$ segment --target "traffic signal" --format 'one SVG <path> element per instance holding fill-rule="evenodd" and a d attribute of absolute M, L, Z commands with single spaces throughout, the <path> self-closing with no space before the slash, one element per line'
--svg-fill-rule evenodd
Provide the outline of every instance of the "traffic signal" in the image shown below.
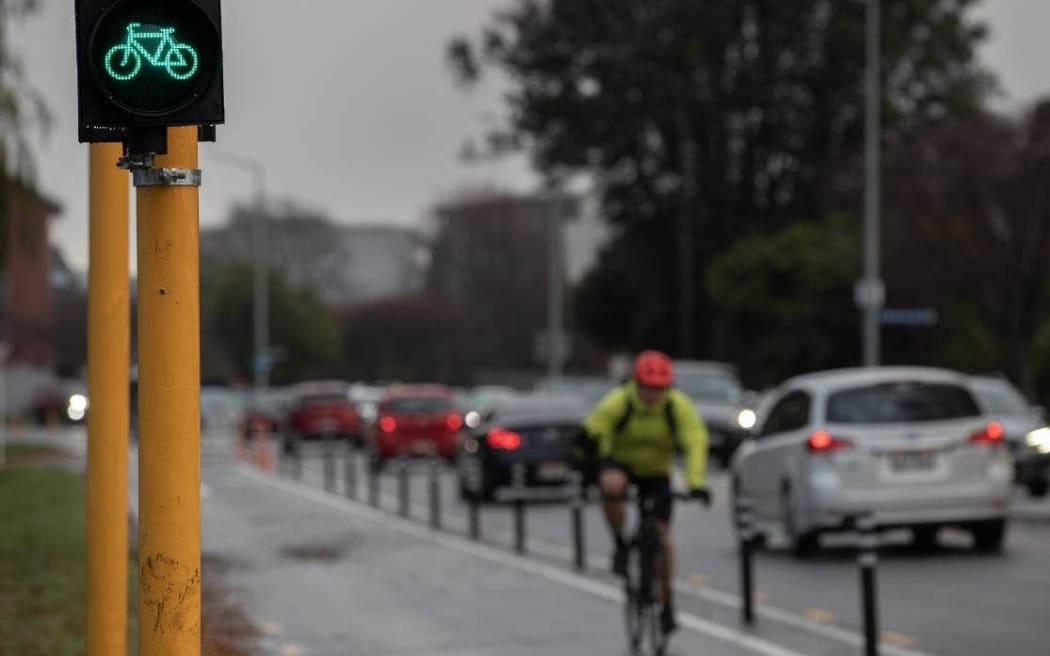
<path fill-rule="evenodd" d="M 77 55 L 80 141 L 119 141 L 127 129 L 177 125 L 214 125 L 224 121 L 220 0 L 76 0 Z"/>

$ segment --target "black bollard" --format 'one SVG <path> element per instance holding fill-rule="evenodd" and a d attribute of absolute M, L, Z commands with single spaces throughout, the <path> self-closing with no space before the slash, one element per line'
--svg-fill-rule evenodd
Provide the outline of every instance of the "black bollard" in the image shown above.
<path fill-rule="evenodd" d="M 524 554 L 526 550 L 525 499 L 525 466 L 519 462 L 512 467 L 512 487 L 513 491 L 515 551 L 520 554 Z"/>
<path fill-rule="evenodd" d="M 371 507 L 375 508 L 379 508 L 379 476 L 380 472 L 375 459 L 371 459 L 366 464 L 366 474 L 368 478 L 367 482 L 368 492 L 368 502 Z"/>
<path fill-rule="evenodd" d="M 441 530 L 441 503 L 440 474 L 441 460 L 435 458 L 430 461 L 429 472 L 430 519 L 430 524 L 433 529 L 437 530 Z"/>
<path fill-rule="evenodd" d="M 735 503 L 736 521 L 739 541 L 740 585 L 742 620 L 746 625 L 753 625 L 754 621 L 753 600 L 753 550 L 755 534 L 752 505 L 749 499 L 738 495 Z"/>
<path fill-rule="evenodd" d="M 357 500 L 357 456 L 352 444 L 348 441 L 347 446 L 344 467 L 345 489 L 345 494 L 348 499 Z"/>
<path fill-rule="evenodd" d="M 398 476 L 399 500 L 399 515 L 402 517 L 408 517 L 410 513 L 410 498 L 408 460 L 403 457 L 399 457 L 397 466 Z"/>
<path fill-rule="evenodd" d="M 573 471 L 570 475 L 571 513 L 574 553 L 574 565 L 577 570 L 582 571 L 586 568 L 585 541 L 583 518 L 583 512 L 584 508 L 583 497 L 584 492 L 581 472 Z"/>
<path fill-rule="evenodd" d="M 482 487 L 480 463 L 474 461 L 467 463 L 466 470 L 468 495 L 467 499 L 468 503 L 468 528 L 469 536 L 472 540 L 477 541 L 481 539 L 480 515 L 480 505 L 483 492 Z"/>
<path fill-rule="evenodd" d="M 291 438 L 291 446 L 295 462 L 293 474 L 296 481 L 301 481 L 303 477 L 303 469 L 304 471 L 302 446 L 300 438 L 298 434 L 294 434 Z"/>
<path fill-rule="evenodd" d="M 877 555 L 877 536 L 873 514 L 865 513 L 855 517 L 855 524 L 858 534 L 858 553 L 857 558 L 860 574 L 862 612 L 865 643 L 865 656 L 878 656 L 878 616 L 876 583 Z"/>
<path fill-rule="evenodd" d="M 334 440 L 334 435 L 329 431 L 325 431 L 322 435 L 323 480 L 324 490 L 330 493 L 334 491 L 335 481 Z"/>

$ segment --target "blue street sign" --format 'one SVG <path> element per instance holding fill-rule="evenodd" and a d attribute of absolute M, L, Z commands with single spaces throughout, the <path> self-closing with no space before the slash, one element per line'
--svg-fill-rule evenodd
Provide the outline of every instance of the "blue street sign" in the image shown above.
<path fill-rule="evenodd" d="M 926 307 L 919 308 L 883 308 L 880 314 L 880 323 L 883 325 L 906 326 L 928 326 L 936 324 L 938 320 L 938 314 L 936 308 Z"/>

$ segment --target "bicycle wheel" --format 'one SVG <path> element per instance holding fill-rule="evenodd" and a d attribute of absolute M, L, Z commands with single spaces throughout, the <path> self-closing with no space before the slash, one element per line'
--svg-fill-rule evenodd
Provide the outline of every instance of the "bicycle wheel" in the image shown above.
<path fill-rule="evenodd" d="M 668 635 L 663 632 L 661 618 L 660 605 L 654 601 L 650 603 L 647 609 L 646 620 L 649 646 L 653 656 L 664 656 L 668 640 Z"/>
<path fill-rule="evenodd" d="M 625 625 L 628 641 L 633 654 L 638 654 L 641 646 L 646 626 L 645 618 L 646 606 L 642 593 L 641 578 L 642 573 L 639 566 L 638 550 L 632 545 L 629 552 L 627 573 L 624 579 L 624 601 Z"/>
<path fill-rule="evenodd" d="M 170 76 L 177 80 L 185 80 L 190 78 L 197 72 L 198 64 L 198 57 L 196 51 L 190 46 L 183 44 L 174 44 L 165 57 L 165 69 Z"/>
<path fill-rule="evenodd" d="M 126 44 L 119 44 L 109 49 L 104 58 L 105 71 L 114 79 L 120 81 L 129 81 L 137 75 L 141 67 L 141 55 L 132 47 Z M 119 59 L 116 55 L 122 55 Z"/>

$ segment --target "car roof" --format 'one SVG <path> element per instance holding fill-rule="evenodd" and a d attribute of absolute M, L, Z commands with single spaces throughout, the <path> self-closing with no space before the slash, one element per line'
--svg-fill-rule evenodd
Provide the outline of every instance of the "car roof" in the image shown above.
<path fill-rule="evenodd" d="M 919 366 L 894 366 L 860 367 L 846 368 L 813 372 L 793 377 L 787 380 L 782 387 L 802 387 L 826 389 L 875 384 L 903 379 L 916 380 L 927 382 L 954 383 L 965 386 L 968 378 L 962 373 L 942 368 Z"/>
<path fill-rule="evenodd" d="M 578 399 L 561 395 L 543 394 L 496 399 L 488 407 L 497 422 L 509 419 L 517 421 L 532 419 L 562 420 L 573 422 L 582 421 L 587 409 L 586 405 Z"/>

